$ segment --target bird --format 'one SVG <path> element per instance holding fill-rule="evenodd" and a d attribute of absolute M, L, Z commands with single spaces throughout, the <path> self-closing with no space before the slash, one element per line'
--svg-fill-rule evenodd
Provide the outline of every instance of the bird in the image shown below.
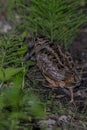
<path fill-rule="evenodd" d="M 58 44 L 54 44 L 54 43 L 44 38 L 40 37 L 38 37 L 37 39 L 36 37 L 35 43 L 33 49 L 29 55 L 29 57 L 32 57 L 33 54 L 35 56 L 35 60 L 37 64 L 38 67 L 46 80 L 49 84 L 49 87 L 53 89 L 60 87 L 65 88 L 67 88 L 70 92 L 70 103 L 73 103 L 74 101 L 74 99 L 73 88 L 79 85 L 81 80 L 81 77 L 77 69 L 76 68 L 75 62 L 74 62 L 72 57 L 70 53 Z"/>

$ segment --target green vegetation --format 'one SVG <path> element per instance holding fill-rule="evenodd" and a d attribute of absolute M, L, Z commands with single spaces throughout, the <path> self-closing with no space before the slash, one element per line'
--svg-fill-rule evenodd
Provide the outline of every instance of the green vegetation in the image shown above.
<path fill-rule="evenodd" d="M 25 12 L 26 9 L 26 15 L 23 13 L 22 12 L 21 16 L 23 21 L 22 29 L 24 28 L 25 30 L 25 27 L 28 31 L 33 32 L 36 37 L 39 36 L 43 36 L 52 41 L 54 41 L 59 44 L 59 43 L 64 45 L 66 47 L 74 40 L 78 33 L 80 28 L 86 21 L 87 20 L 86 13 L 85 9 L 82 8 L 82 4 L 81 0 L 76 1 L 70 0 L 71 1 L 65 0 L 30 0 L 29 4 L 28 2 L 26 2 L 30 5 L 23 4 L 25 5 L 19 4 L 18 3 L 18 7 L 23 10 L 23 12 Z"/>
<path fill-rule="evenodd" d="M 27 48 L 24 44 L 23 46 L 23 37 L 18 38 L 20 37 L 19 36 L 13 35 L 9 34 L 11 35 L 3 35 L 0 40 L 0 48 L 1 46 L 0 55 L 0 95 L 0 129 L 7 129 L 12 130 L 21 129 L 19 128 L 25 129 L 29 128 L 32 129 L 32 126 L 24 126 L 21 122 L 21 120 L 25 122 L 25 125 L 27 121 L 30 122 L 31 122 L 33 118 L 35 119 L 39 119 L 44 118 L 45 114 L 44 104 L 42 103 L 41 102 L 37 94 L 31 90 L 27 88 L 26 90 L 25 87 L 25 76 L 27 71 L 27 67 L 28 67 L 34 64 L 34 63 L 30 61 L 25 64 L 24 63 L 24 55 L 27 50 Z"/>
<path fill-rule="evenodd" d="M 26 126 L 22 126 L 23 124 L 19 121 L 25 121 L 25 125 L 27 120 L 27 122 L 31 122 L 32 118 L 40 119 L 44 117 L 45 116 L 44 105 L 44 104 L 40 102 L 39 97 L 38 98 L 37 94 L 33 93 L 33 91 L 27 90 L 27 91 L 23 89 L 23 81 L 24 81 L 23 77 L 24 77 L 22 73 L 19 74 L 13 77 L 13 78 L 9 84 L 11 85 L 6 86 L 0 95 L 0 129 L 1 129 L 5 130 L 3 129 L 15 130 L 20 128 L 25 129 L 26 127 L 26 130 L 27 130 L 27 127 Z M 33 126 L 28 126 L 28 128 L 30 128 Z M 12 86 L 11 84 L 12 82 Z"/>

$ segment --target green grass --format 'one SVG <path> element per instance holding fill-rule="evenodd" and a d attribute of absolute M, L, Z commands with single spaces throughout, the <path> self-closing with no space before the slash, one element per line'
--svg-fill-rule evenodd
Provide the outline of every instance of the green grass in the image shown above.
<path fill-rule="evenodd" d="M 81 0 L 76 1 L 70 0 L 71 1 L 65 0 L 45 0 L 29 0 L 31 1 L 24 4 L 21 4 L 23 3 L 18 4 L 19 10 L 19 14 L 20 14 L 23 21 L 21 28 L 24 30 L 25 29 L 28 31 L 33 33 L 35 37 L 40 36 L 46 37 L 48 39 L 52 41 L 54 41 L 58 44 L 61 44 L 67 47 L 71 44 L 78 34 L 79 32 L 79 30 L 84 24 L 87 20 L 87 15 L 86 17 L 87 12 L 85 8 L 82 8 L 83 3 L 82 2 Z M 20 12 L 21 10 L 25 12 L 23 15 L 23 13 L 21 14 Z M 26 9 L 26 13 L 25 11 Z M 85 2 L 84 3 L 85 5 Z"/>
<path fill-rule="evenodd" d="M 27 48 L 23 43 L 23 41 L 24 37 L 18 35 L 12 34 L 8 35 L 3 35 L 0 39 L 0 49 L 1 47 L 0 54 L 0 94 L 0 129 L 4 129 L 15 130 L 21 128 L 28 129 L 24 125 L 22 126 L 20 122 L 23 121 L 26 123 L 26 121 L 31 122 L 32 119 L 39 119 L 44 118 L 45 114 L 44 104 L 42 103 L 41 102 L 38 96 L 39 95 L 35 93 L 29 89 L 25 89 L 25 76 L 27 72 L 28 67 L 34 64 L 33 62 L 29 61 L 25 64 L 24 61 L 24 54 L 26 53 L 27 49 Z M 32 130 L 32 126 L 27 126 L 30 127 Z"/>
<path fill-rule="evenodd" d="M 46 113 L 44 108 L 44 104 L 42 103 L 41 102 L 37 94 L 32 91 L 34 90 L 27 90 L 29 89 L 25 90 L 24 87 L 24 76 L 23 72 L 21 73 L 20 73 L 14 76 L 8 83 L 8 86 L 5 81 L 5 83 L 3 83 L 2 88 L 0 88 L 1 89 L 0 98 L 0 129 L 4 129 L 15 130 L 19 128 L 26 128 L 26 129 L 30 127 L 33 127 L 28 125 L 28 127 L 27 127 L 23 125 L 22 127 L 21 121 L 24 121 L 26 125 L 26 121 L 29 122 L 31 122 L 33 118 L 36 119 L 40 119 L 44 118 Z"/>

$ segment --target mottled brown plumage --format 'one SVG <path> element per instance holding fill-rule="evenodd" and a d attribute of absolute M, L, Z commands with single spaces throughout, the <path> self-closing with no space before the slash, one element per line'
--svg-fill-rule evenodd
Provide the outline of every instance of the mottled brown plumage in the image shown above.
<path fill-rule="evenodd" d="M 81 78 L 80 77 L 76 69 L 75 64 L 73 61 L 73 60 L 69 52 L 66 51 L 58 45 L 56 44 L 54 44 L 49 41 L 42 38 L 37 38 L 37 41 L 36 39 L 35 44 L 32 54 L 35 53 L 35 54 L 37 65 L 46 79 L 50 84 L 49 86 L 52 88 L 55 88 L 59 86 L 61 87 L 65 87 L 69 89 L 71 94 L 71 102 L 73 102 L 73 87 L 74 87 L 79 84 Z"/>

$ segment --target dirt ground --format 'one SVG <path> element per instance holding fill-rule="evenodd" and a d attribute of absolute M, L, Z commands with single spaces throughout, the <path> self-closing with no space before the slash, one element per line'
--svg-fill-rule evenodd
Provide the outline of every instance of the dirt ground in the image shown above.
<path fill-rule="evenodd" d="M 72 55 L 74 60 L 78 63 L 77 64 L 82 66 L 83 67 L 82 78 L 82 82 L 80 86 L 81 87 L 87 88 L 87 25 L 86 27 L 82 29 L 78 37 L 77 38 L 72 44 L 70 48 L 70 51 Z"/>
<path fill-rule="evenodd" d="M 76 59 L 80 64 L 87 63 L 87 28 L 86 28 L 83 30 L 82 31 L 78 36 L 77 39 L 73 42 L 70 48 L 70 51 L 75 61 Z M 85 31 L 86 29 L 86 33 Z"/>

